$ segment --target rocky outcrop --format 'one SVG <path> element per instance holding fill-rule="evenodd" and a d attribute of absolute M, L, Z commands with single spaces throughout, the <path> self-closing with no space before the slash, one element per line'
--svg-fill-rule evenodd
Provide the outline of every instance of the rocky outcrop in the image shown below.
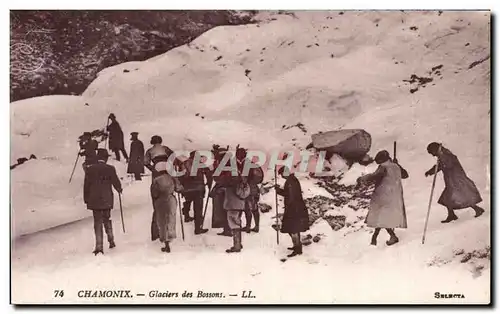
<path fill-rule="evenodd" d="M 102 69 L 125 62 L 134 61 L 142 61 L 163 53 L 171 49 L 189 42 L 211 28 L 221 25 L 234 25 L 252 23 L 252 17 L 257 12 L 217 11 L 62 11 L 10 11 L 10 60 L 11 64 L 10 73 L 11 84 L 10 99 L 14 101 L 37 96 L 60 94 L 65 95 L 77 95 L 82 93 Z"/>

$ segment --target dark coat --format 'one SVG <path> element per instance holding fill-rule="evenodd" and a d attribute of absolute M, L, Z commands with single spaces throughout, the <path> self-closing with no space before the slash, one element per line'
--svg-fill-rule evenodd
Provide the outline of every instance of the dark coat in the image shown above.
<path fill-rule="evenodd" d="M 440 197 L 438 203 L 446 207 L 453 209 L 460 209 L 467 208 L 481 202 L 482 199 L 478 190 L 474 183 L 466 174 L 457 157 L 446 148 L 442 147 L 441 151 L 438 155 L 438 167 L 437 171 L 443 171 L 444 180 L 445 184 L 445 188 Z M 426 173 L 431 175 L 435 173 L 435 166 Z"/>
<path fill-rule="evenodd" d="M 119 123 L 115 120 L 110 124 L 108 125 L 107 130 L 109 133 L 109 149 L 113 151 L 116 150 L 124 149 L 125 148 L 124 141 L 124 136 L 123 132 Z"/>
<path fill-rule="evenodd" d="M 309 219 L 308 212 L 303 199 L 300 183 L 296 177 L 292 173 L 286 180 L 285 184 L 283 189 L 277 187 L 276 191 L 279 195 L 284 196 L 285 209 L 282 221 L 281 233 L 297 233 L 307 231 L 309 228 Z"/>
<path fill-rule="evenodd" d="M 370 182 L 375 182 L 375 189 L 371 196 L 370 207 L 368 214 L 365 220 L 367 226 L 375 228 L 407 228 L 407 219 L 403 195 L 403 190 L 401 180 L 403 176 L 406 172 L 402 167 L 390 160 L 380 164 L 374 173 L 368 174 L 360 178 L 359 181 Z"/>
<path fill-rule="evenodd" d="M 130 157 L 127 169 L 127 173 L 143 173 L 145 172 L 144 167 L 144 156 L 145 152 L 143 143 L 139 140 L 134 140 L 131 142 L 130 149 Z"/>
<path fill-rule="evenodd" d="M 263 169 L 260 167 L 256 168 L 249 168 L 248 177 L 248 182 L 250 186 L 251 190 L 251 195 L 256 197 L 260 196 L 260 189 L 258 185 L 258 184 L 262 183 L 264 175 Z M 246 159 L 245 163 L 251 163 L 251 161 Z"/>
<path fill-rule="evenodd" d="M 227 212 L 224 207 L 225 193 L 225 185 L 226 181 L 224 177 L 231 174 L 227 172 L 221 172 L 219 175 L 215 176 L 214 173 L 219 165 L 220 160 L 216 159 L 211 172 L 210 176 L 213 180 L 216 183 L 209 193 L 209 195 L 212 199 L 212 228 L 228 228 Z"/>
<path fill-rule="evenodd" d="M 80 142 L 80 148 L 82 149 L 79 154 L 85 157 L 85 164 L 87 165 L 97 163 L 97 156 L 98 142 L 95 140 L 91 139 L 91 140 L 83 142 Z"/>
<path fill-rule="evenodd" d="M 212 228 L 223 228 L 227 226 L 227 213 L 225 209 L 224 210 L 225 188 L 217 183 L 216 183 L 211 192 L 209 197 L 212 197 Z"/>
<path fill-rule="evenodd" d="M 183 163 L 182 168 L 185 172 L 183 176 L 179 177 L 179 179 L 184 189 L 183 191 L 188 193 L 194 191 L 201 192 L 205 193 L 205 185 L 212 186 L 212 176 L 211 171 L 207 168 L 198 168 L 196 173 L 194 175 L 191 173 L 193 165 L 193 159 L 188 159 Z M 206 184 L 205 181 L 205 176 L 206 178 Z"/>
<path fill-rule="evenodd" d="M 224 170 L 218 176 L 213 175 L 213 179 L 216 183 L 216 185 L 223 187 L 224 191 L 224 198 L 223 207 L 225 210 L 244 211 L 246 202 L 237 195 L 237 188 L 242 181 L 243 180 L 247 181 L 247 177 L 241 176 L 233 176 L 232 171 Z M 241 172 L 240 165 L 238 163 L 238 170 L 240 174 Z M 229 160 L 226 166 L 232 165 Z M 217 170 L 218 164 L 216 168 Z"/>
<path fill-rule="evenodd" d="M 102 161 L 89 166 L 85 174 L 84 185 L 84 201 L 87 205 L 87 208 L 91 210 L 107 210 L 113 208 L 114 198 L 112 190 L 112 185 L 119 193 L 122 190 L 121 183 L 113 166 L 109 165 Z"/>

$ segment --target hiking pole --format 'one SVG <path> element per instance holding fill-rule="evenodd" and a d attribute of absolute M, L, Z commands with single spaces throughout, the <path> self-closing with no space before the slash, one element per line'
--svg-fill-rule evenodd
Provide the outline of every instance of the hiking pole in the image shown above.
<path fill-rule="evenodd" d="M 108 132 L 109 120 L 109 114 L 107 120 L 106 124 L 106 128 L 104 130 L 105 134 L 106 132 L 105 146 L 104 148 L 107 149 L 108 142 L 109 138 L 109 134 L 107 132 Z"/>
<path fill-rule="evenodd" d="M 121 197 L 121 193 L 119 191 L 118 196 L 119 194 L 119 200 L 120 210 L 122 226 L 123 231 L 125 234 L 125 228 L 123 214 L 122 201 Z"/>
<path fill-rule="evenodd" d="M 77 154 L 77 157 L 74 164 L 73 171 L 72 169 L 71 175 L 69 179 L 69 182 L 67 183 L 70 183 L 72 179 L 74 172 L 76 168 L 76 166 L 80 156 L 80 149 Z"/>
<path fill-rule="evenodd" d="M 276 188 L 275 187 L 275 192 L 276 216 L 276 237 L 277 243 L 279 246 L 279 233 L 278 216 L 278 196 Z M 275 165 L 274 172 L 275 186 L 277 186 L 277 169 Z"/>
<path fill-rule="evenodd" d="M 437 157 L 437 159 L 435 167 L 435 171 L 432 185 L 430 197 L 428 206 L 428 210 L 425 222 L 423 235 L 422 240 L 422 244 L 424 244 L 425 240 L 425 238 L 430 212 L 433 195 L 437 174 L 438 173 L 439 157 Z M 438 153 L 439 152 L 441 148 L 441 144 L 438 149 Z"/>
<path fill-rule="evenodd" d="M 183 242 L 185 239 L 184 228 L 183 224 L 182 215 L 182 210 L 180 200 L 180 195 L 181 194 L 177 193 L 177 199 L 179 206 L 180 218 L 181 230 Z"/>
<path fill-rule="evenodd" d="M 396 160 L 397 160 L 396 155 L 396 141 L 394 141 L 393 146 L 393 159 Z"/>

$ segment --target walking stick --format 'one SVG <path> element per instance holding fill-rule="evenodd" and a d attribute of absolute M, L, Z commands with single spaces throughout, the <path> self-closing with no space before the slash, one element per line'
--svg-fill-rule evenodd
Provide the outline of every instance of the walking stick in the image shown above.
<path fill-rule="evenodd" d="M 71 175 L 69 179 L 69 182 L 67 183 L 70 183 L 72 179 L 76 166 L 80 156 L 79 152 L 81 151 L 78 151 L 76 160 L 75 161 L 73 169 L 71 173 Z"/>
<path fill-rule="evenodd" d="M 109 124 L 109 116 L 108 114 L 107 123 L 106 121 L 106 126 L 105 130 L 104 130 L 107 135 L 106 136 L 105 143 L 105 147 L 103 148 L 107 149 L 108 141 L 109 141 L 109 137 L 108 130 L 107 131 Z"/>
<path fill-rule="evenodd" d="M 182 210 L 180 200 L 180 195 L 178 192 L 177 196 L 177 200 L 179 205 L 180 218 L 181 228 L 183 242 L 185 239 L 184 228 L 183 224 L 182 215 Z"/>
<path fill-rule="evenodd" d="M 437 174 L 438 173 L 439 157 L 437 157 L 437 159 L 435 167 L 435 171 L 432 185 L 430 197 L 428 206 L 428 210 L 425 222 L 423 235 L 422 240 L 422 244 L 424 244 L 425 240 L 425 238 L 430 212 L 433 195 Z M 441 145 L 439 145 L 438 152 L 440 151 L 441 147 Z"/>
<path fill-rule="evenodd" d="M 121 197 L 121 193 L 120 192 L 118 193 L 119 197 L 120 210 L 121 216 L 122 227 L 124 234 L 125 232 L 125 228 L 123 214 L 122 201 Z"/>
<path fill-rule="evenodd" d="M 397 160 L 396 155 L 396 141 L 394 141 L 393 146 L 393 159 Z"/>
<path fill-rule="evenodd" d="M 275 188 L 275 192 L 276 214 L 276 237 L 277 243 L 279 246 L 279 233 L 278 216 L 278 195 L 276 190 Z M 274 170 L 275 182 L 275 187 L 277 184 L 277 169 L 275 166 Z"/>

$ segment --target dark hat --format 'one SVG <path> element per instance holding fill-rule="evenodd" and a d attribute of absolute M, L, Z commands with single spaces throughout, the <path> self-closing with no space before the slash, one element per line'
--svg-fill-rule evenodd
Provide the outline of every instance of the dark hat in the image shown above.
<path fill-rule="evenodd" d="M 115 113 L 110 113 L 109 118 L 115 118 L 117 117 L 113 114 Z"/>
<path fill-rule="evenodd" d="M 228 151 L 228 148 L 230 147 L 221 147 L 220 145 L 216 144 L 215 143 L 212 147 L 212 151 L 215 152 L 224 152 Z"/>
<path fill-rule="evenodd" d="M 131 134 L 130 132 L 131 136 L 138 136 L 139 133 L 137 132 L 131 132 Z"/>
<path fill-rule="evenodd" d="M 236 150 L 236 156 L 238 159 L 242 159 L 246 157 L 247 155 L 247 150 L 245 148 L 239 147 Z"/>
<path fill-rule="evenodd" d="M 151 139 L 150 144 L 154 145 L 155 144 L 160 144 L 162 143 L 162 139 L 159 135 L 155 135 L 151 137 Z"/>
<path fill-rule="evenodd" d="M 376 163 L 379 164 L 383 163 L 389 160 L 390 158 L 389 152 L 385 150 L 381 150 L 383 151 L 380 151 L 376 154 L 375 159 Z"/>
<path fill-rule="evenodd" d="M 102 148 L 98 148 L 97 151 L 97 156 L 98 160 L 105 160 L 110 156 L 107 150 Z"/>
<path fill-rule="evenodd" d="M 428 153 L 437 153 L 439 148 L 442 144 L 435 142 L 430 142 L 432 143 L 428 144 L 427 149 Z"/>
<path fill-rule="evenodd" d="M 83 137 L 91 137 L 91 133 L 89 132 L 84 132 L 83 135 Z"/>
<path fill-rule="evenodd" d="M 291 174 L 290 170 L 287 166 L 283 166 L 278 170 L 278 174 L 280 175 L 284 175 L 282 174 L 285 173 L 285 175 L 289 175 Z"/>

